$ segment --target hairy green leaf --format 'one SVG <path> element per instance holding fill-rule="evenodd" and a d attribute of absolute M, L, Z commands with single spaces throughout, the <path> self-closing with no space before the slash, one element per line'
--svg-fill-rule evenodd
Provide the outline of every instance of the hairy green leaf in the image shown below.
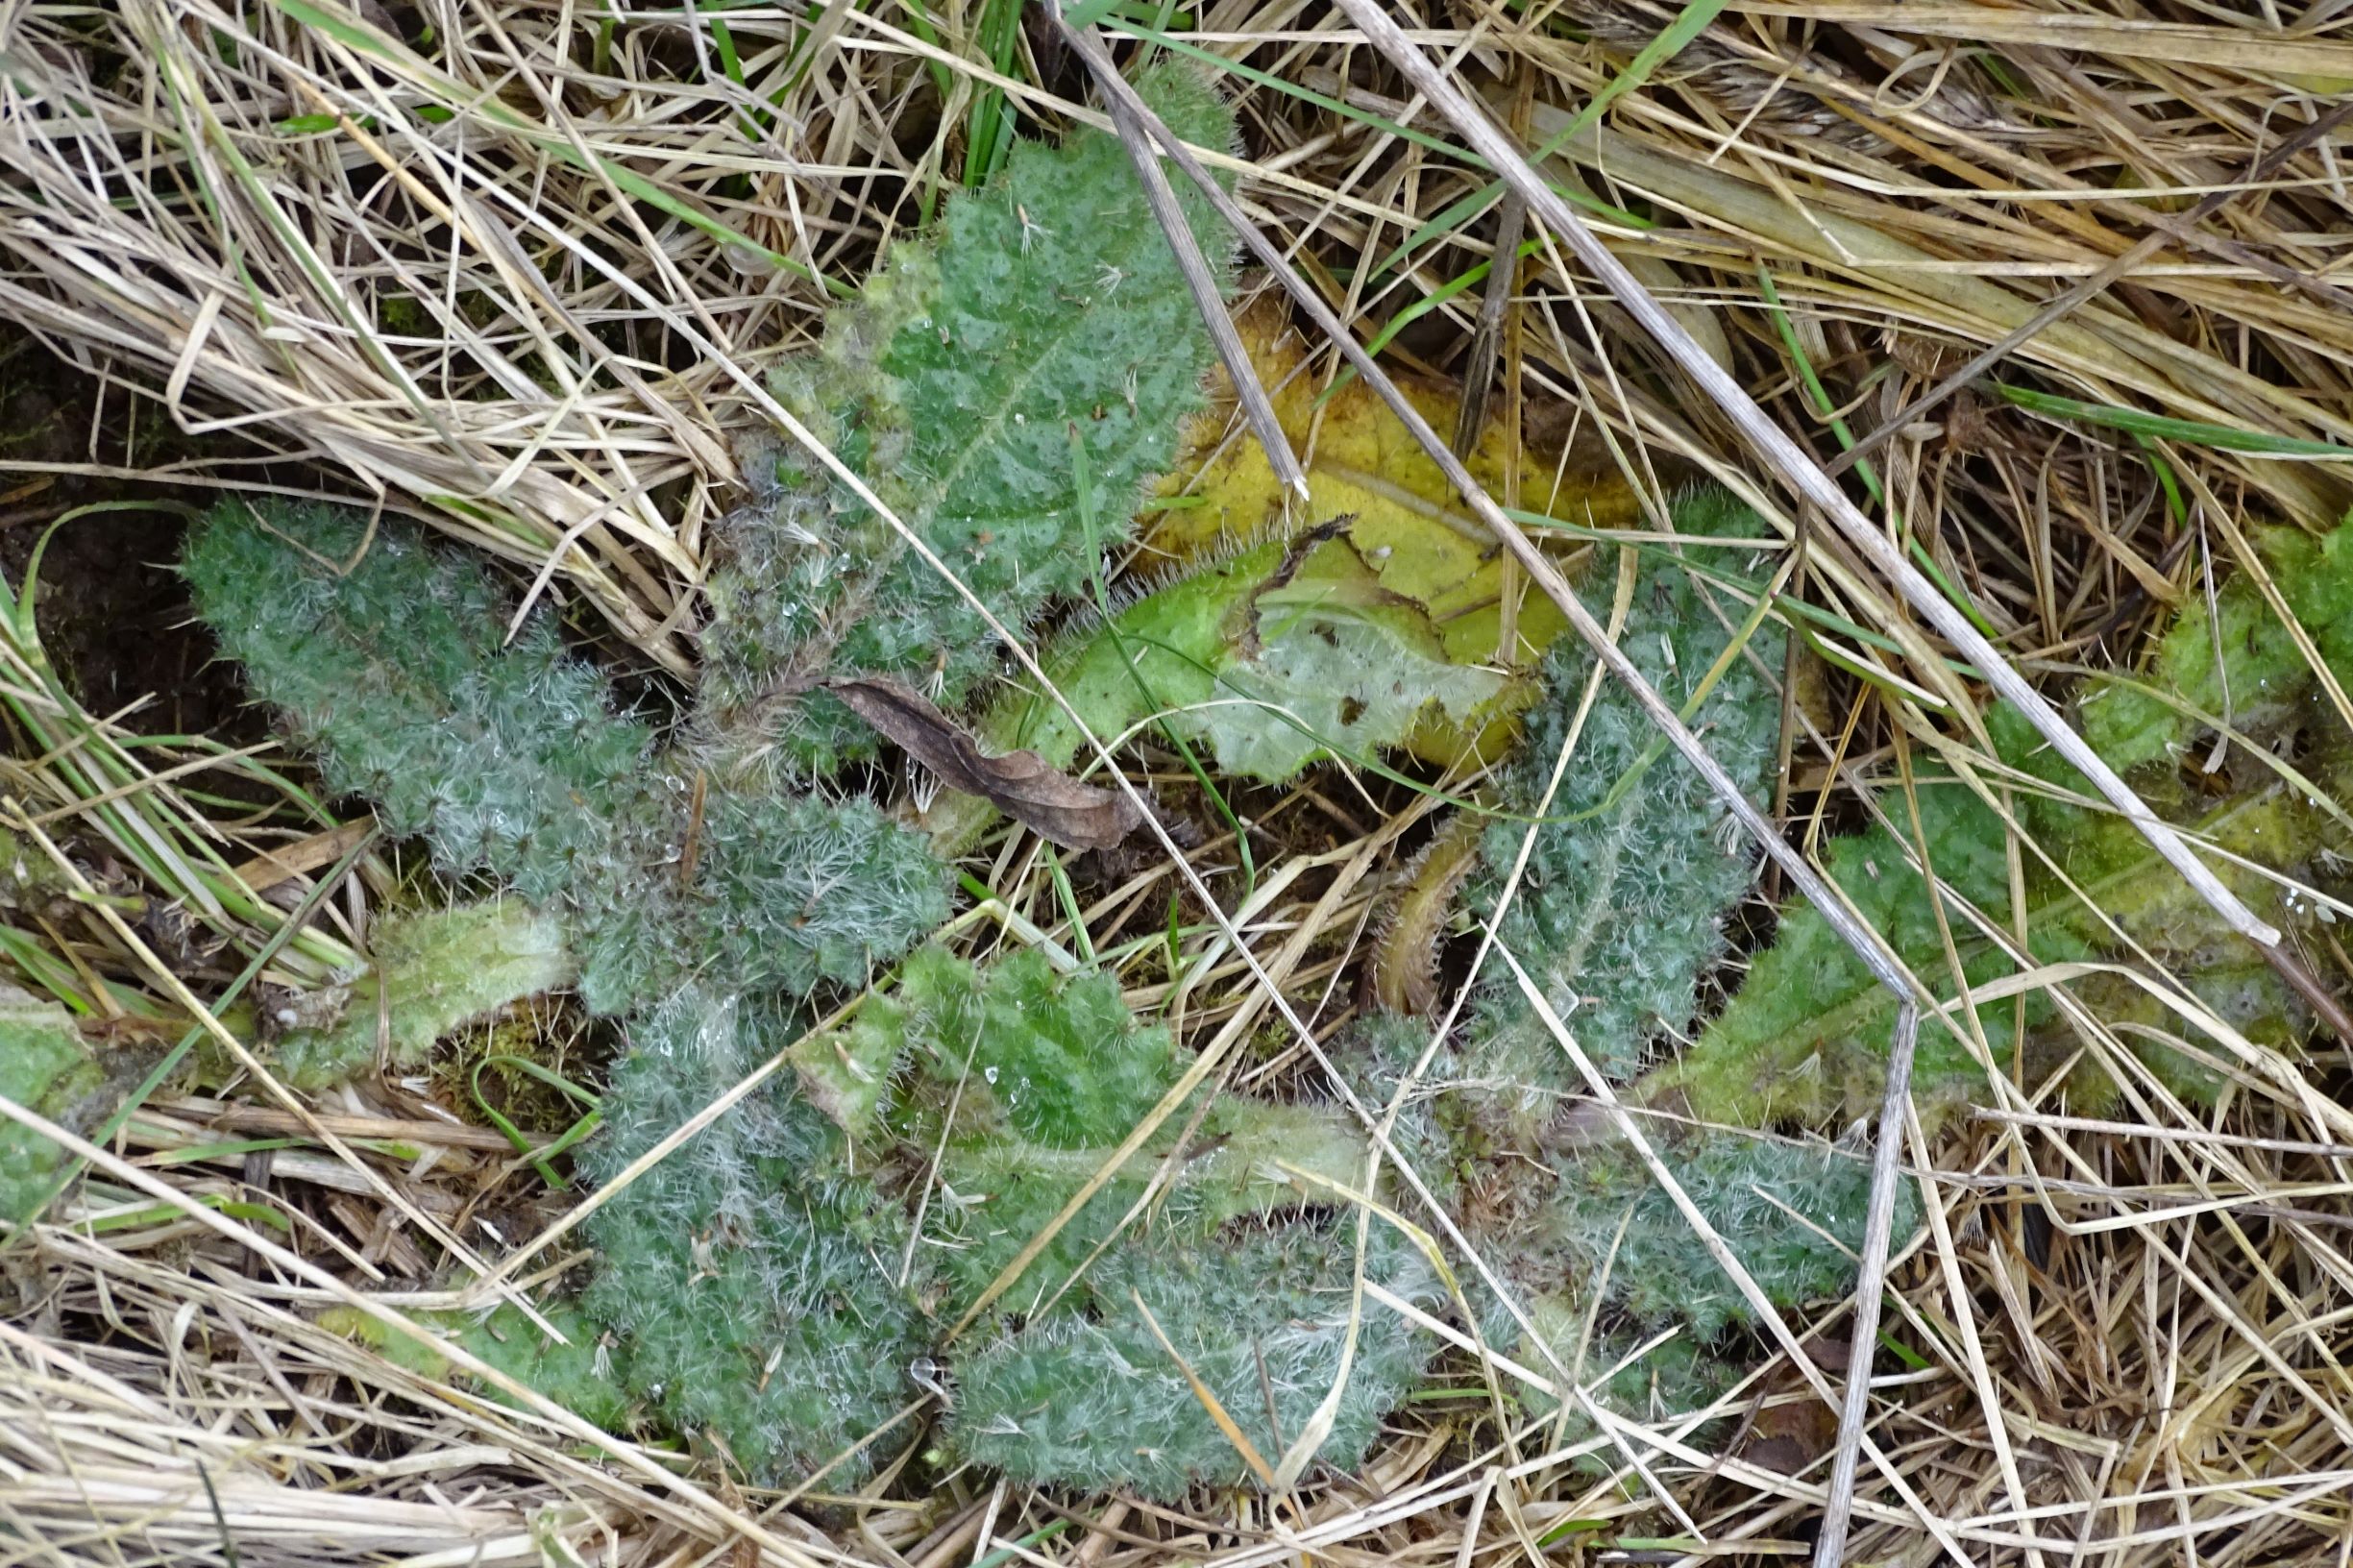
<path fill-rule="evenodd" d="M 1525 695 L 1507 673 L 1454 659 L 1429 609 L 1392 588 L 1360 551 L 1346 519 L 1288 541 L 1271 540 L 1225 560 L 1186 573 L 1099 622 L 1087 622 L 1061 640 L 1045 660 L 1046 676 L 1070 710 L 1037 692 L 1019 688 L 991 707 L 981 721 L 982 739 L 994 747 L 1034 749 L 1052 768 L 1082 762 L 1078 716 L 1098 738 L 1113 741 L 1137 724 L 1154 720 L 1169 734 L 1204 744 L 1222 772 L 1270 782 L 1286 781 L 1315 761 L 1337 755 L 1360 760 L 1410 742 L 1429 725 L 1471 735 Z M 929 821 L 943 847 L 953 850 L 989 820 L 988 808 L 955 800 L 934 809 Z M 1423 522 L 1429 536 L 1455 537 L 1443 524 Z"/>
<path fill-rule="evenodd" d="M 2227 1021 L 2257 1041 L 2286 1043 L 2304 1008 L 2125 821 L 2097 806 L 2089 783 L 2046 749 L 2021 715 L 2003 706 L 1990 720 L 2005 761 L 2054 793 L 2017 790 L 2012 800 L 2034 843 L 2020 850 L 2025 907 L 2012 915 L 2008 830 L 1993 808 L 1962 782 L 1924 781 L 1917 789 L 1919 822 L 1900 794 L 1880 802 L 1900 833 L 1879 825 L 1829 845 L 1824 873 L 1939 997 L 1953 994 L 1954 975 L 1920 856 L 1951 894 L 1943 911 L 1962 980 L 1976 988 L 2033 965 L 2086 958 L 2156 959 Z M 2202 720 L 2231 706 L 2241 729 L 2295 751 L 2320 789 L 2337 789 L 2348 775 L 2346 739 L 2309 665 L 2251 583 L 2240 577 L 2219 591 L 2217 620 L 2197 600 L 2161 640 L 2149 682 L 2098 686 L 2083 705 L 2086 735 L 2113 768 L 2129 769 L 2155 810 L 2219 852 L 2208 862 L 2242 899 L 2277 923 L 2293 928 L 2316 918 L 2274 877 L 2329 883 L 2347 835 L 2313 794 L 2237 747 L 2225 771 L 2206 777 L 2221 797 L 2186 789 L 2176 769 L 2204 745 Z M 1812 909 L 1792 904 L 1730 1006 L 1651 1089 L 1713 1120 L 1836 1125 L 1864 1115 L 1877 1102 L 1895 1003 Z M 2353 538 L 2342 527 L 2320 540 L 2275 530 L 2259 547 L 2287 600 L 2341 680 L 2353 673 Z M 2123 1032 L 2133 1051 L 2179 1091 L 2203 1098 L 2222 1081 L 2193 1042 L 2166 1043 L 2172 1021 L 2141 987 L 2096 979 L 2110 1017 L 2145 1026 Z M 1931 1113 L 1966 1097 L 1984 1075 L 1966 1021 L 1949 1010 L 1924 1020 L 1914 1069 L 1916 1092 Z M 2033 1045 L 2053 1007 L 2040 992 L 1976 1008 L 1975 1026 L 1998 1067 L 2013 1062 L 2022 1013 Z M 2079 1071 L 2071 1087 L 2080 1106 L 2096 1110 L 2116 1092 L 2112 1071 Z M 1971 906 L 1998 932 L 2024 931 L 2022 961 L 1968 915 Z M 2050 1041 L 2054 1054 L 2075 1048 L 2071 1033 Z"/>
<path fill-rule="evenodd" d="M 901 245 L 853 306 L 833 315 L 821 355 L 785 372 L 778 390 L 1000 623 L 1019 629 L 1053 599 L 1082 593 L 1127 525 L 1134 498 L 1172 459 L 1181 419 L 1200 404 L 1211 347 L 1170 251 L 1115 136 L 1080 131 L 1060 148 L 1017 144 L 1001 180 L 951 203 L 937 239 Z M 729 563 L 709 584 L 716 617 L 705 636 L 707 691 L 719 714 L 742 713 L 785 691 L 773 722 L 784 756 L 820 771 L 872 749 L 867 728 L 811 681 L 827 674 L 880 673 L 907 677 L 953 707 L 1001 656 L 982 616 L 846 486 L 796 459 L 777 465 L 777 493 L 737 521 Z M 1205 77 L 1163 66 L 1138 82 L 1163 117 L 1187 139 L 1214 147 L 1232 139 L 1231 114 Z M 1196 237 L 1213 259 L 1232 252 L 1205 200 L 1188 187 L 1179 198 Z"/>
<path fill-rule="evenodd" d="M 380 1041 L 392 1066 L 406 1068 L 422 1062 L 435 1042 L 461 1026 L 521 999 L 570 985 L 576 975 L 559 923 L 516 899 L 385 916 L 370 934 L 371 966 L 337 994 L 325 998 L 340 1015 L 330 1021 L 297 1025 L 277 1041 L 281 1074 L 297 1087 L 315 1087 L 342 1080 L 374 1059 Z"/>
<path fill-rule="evenodd" d="M 216 509 L 191 536 L 185 564 L 201 615 L 246 670 L 256 696 L 280 711 L 338 790 L 368 796 L 390 832 L 423 836 L 445 873 L 492 872 L 524 901 L 559 920 L 591 1009 L 613 1014 L 651 1001 L 716 958 L 745 990 L 805 994 L 821 983 L 858 983 L 946 916 L 945 875 L 919 836 L 888 821 L 870 800 L 775 793 L 766 777 L 711 779 L 699 752 L 660 747 L 650 725 L 616 715 L 605 677 L 568 654 L 544 615 L 502 647 L 505 622 L 495 584 L 481 567 L 394 527 L 367 536 L 357 516 L 326 508 L 238 506 Z M 361 1025 L 301 1070 L 312 1078 L 367 1059 L 373 1030 Z M 379 961 L 442 971 L 466 966 L 462 945 L 444 939 L 440 955 L 393 953 Z M 495 920 L 477 933 L 483 967 L 510 967 L 517 955 Z M 551 973 L 563 960 L 544 950 L 537 961 Z"/>
<path fill-rule="evenodd" d="M 110 1111 L 120 1091 L 63 1007 L 38 999 L 12 986 L 0 985 L 0 1095 L 74 1132 L 87 1132 Z M 29 1223 L 53 1193 L 71 1158 L 61 1145 L 11 1120 L 0 1128 L 0 1227 Z"/>
<path fill-rule="evenodd" d="M 2242 574 L 2224 584 L 2212 599 L 2194 597 L 2159 640 L 2144 681 L 2096 681 L 2081 703 L 2085 734 L 2108 764 L 2125 772 L 2164 759 L 2184 760 L 2206 714 L 2260 740 L 2301 722 L 2316 698 L 2313 671 L 2286 626 L 2253 581 Z M 2313 638 L 2324 662 L 2338 671 L 2353 670 L 2353 532 L 2341 527 L 2316 540 L 2293 529 L 2276 528 L 2260 535 L 2257 553 L 2288 607 Z"/>
<path fill-rule="evenodd" d="M 1584 696 L 1594 657 L 1581 643 L 1561 643 L 1546 663 L 1544 698 L 1524 715 L 1524 745 L 1502 773 L 1503 802 L 1521 819 L 1541 812 L 1518 890 L 1496 931 L 1593 1060 L 1614 1078 L 1629 1077 L 1659 1036 L 1684 1033 L 1697 1007 L 1697 982 L 1723 952 L 1722 918 L 1753 884 L 1757 856 L 1702 777 L 1669 748 L 1626 688 L 1610 679 L 1598 688 L 1550 806 L 1545 792 Z M 1750 601 L 1665 562 L 1652 562 L 1639 576 L 1618 643 L 1653 686 L 1704 736 L 1711 754 L 1755 801 L 1764 799 L 1775 760 L 1780 714 L 1768 671 L 1780 666 L 1782 632 L 1766 627 L 1730 660 L 1703 698 L 1701 689 L 1752 608 Z M 1582 1085 L 1507 970 L 1491 975 L 1481 992 L 1470 1070 L 1538 1096 Z M 1752 540 L 1759 523 L 1718 491 L 1687 496 L 1674 513 L 1681 534 Z M 1491 908 L 1530 829 L 1508 817 L 1487 829 L 1484 878 L 1473 891 L 1474 907 Z M 1713 575 L 1757 591 L 1754 550 L 1700 551 Z"/>
<path fill-rule="evenodd" d="M 1093 1313 L 1059 1313 L 978 1349 L 962 1361 L 952 1434 L 959 1452 L 1020 1480 L 1101 1490 L 1128 1485 L 1155 1497 L 1176 1498 L 1195 1484 L 1248 1485 L 1254 1472 L 1194 1389 L 1196 1379 L 1265 1464 L 1279 1459 L 1342 1376 L 1354 1286 L 1354 1223 L 1334 1226 L 1293 1225 L 1191 1250 L 1129 1249 L 1095 1265 Z M 1353 1469 L 1429 1360 L 1431 1340 L 1385 1307 L 1366 1301 L 1360 1318 L 1343 1397 L 1320 1455 L 1336 1468 Z M 1435 1281 L 1420 1255 L 1376 1222 L 1363 1276 L 1425 1306 L 1439 1298 Z"/>
<path fill-rule="evenodd" d="M 318 1326 L 367 1345 L 404 1369 L 435 1382 L 450 1382 L 454 1369 L 441 1345 L 453 1342 L 493 1367 L 595 1425 L 615 1432 L 626 1431 L 633 1411 L 618 1370 L 626 1366 L 626 1349 L 602 1335 L 598 1326 L 573 1306 L 558 1303 L 541 1309 L 543 1315 L 564 1333 L 566 1344 L 550 1338 L 513 1305 L 502 1303 L 486 1314 L 409 1309 L 404 1314 L 418 1327 L 442 1336 L 438 1342 L 401 1333 L 357 1308 L 332 1306 L 318 1313 Z M 483 1388 L 486 1396 L 505 1401 L 496 1389 Z"/>
<path fill-rule="evenodd" d="M 889 1418 L 909 1396 L 908 1370 L 923 1348 L 923 1321 L 914 1286 L 899 1283 L 907 1228 L 902 1210 L 848 1166 L 839 1135 L 814 1108 L 772 1080 L 625 1187 L 588 1222 L 600 1257 L 581 1307 L 627 1349 L 625 1388 L 681 1432 L 712 1431 L 754 1476 L 780 1481 L 834 1459 Z M 632 1029 L 632 1048 L 604 1097 L 605 1128 L 583 1153 L 587 1171 L 605 1182 L 748 1077 L 790 1039 L 791 1020 L 722 994 L 692 987 L 661 1005 Z M 837 1472 L 854 1479 L 870 1467 L 870 1455 Z"/>

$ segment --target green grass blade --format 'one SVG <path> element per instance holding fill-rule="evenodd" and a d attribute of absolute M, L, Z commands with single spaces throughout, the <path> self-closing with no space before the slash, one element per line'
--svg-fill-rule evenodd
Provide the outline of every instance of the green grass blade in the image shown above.
<path fill-rule="evenodd" d="M 2272 457 L 2338 461 L 2353 459 L 2353 449 L 2331 443 L 2299 439 L 2203 422 L 2158 415 L 2118 405 L 2084 402 L 1997 381 L 1995 388 L 2007 403 L 2027 411 L 2058 419 L 2071 419 L 2124 432 L 2147 440 L 2161 440 Z"/>

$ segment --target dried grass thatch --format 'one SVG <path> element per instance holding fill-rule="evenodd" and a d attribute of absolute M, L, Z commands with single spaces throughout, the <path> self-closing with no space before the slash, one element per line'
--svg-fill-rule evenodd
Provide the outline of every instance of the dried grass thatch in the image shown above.
<path fill-rule="evenodd" d="M 759 378 L 963 166 L 975 120 L 1008 101 L 1041 121 L 1097 123 L 1072 59 L 1003 4 L 617 12 L 566 5 L 127 0 L 113 9 L 26 0 L 0 23 L 0 315 L 71 361 L 159 398 L 185 430 L 252 444 L 177 475 L 229 485 L 257 455 L 311 463 L 328 487 L 424 517 L 596 612 L 648 661 L 687 672 L 705 526 L 729 503 L 733 438 L 760 425 Z M 2339 263 L 2353 216 L 2338 159 L 2353 48 L 2327 18 L 2185 4 L 1465 4 L 1414 16 L 1412 38 L 1532 143 L 1605 98 L 1546 163 L 1638 276 L 1786 429 L 1888 499 L 1921 555 L 1969 590 L 1994 639 L 2038 680 L 2136 656 L 2145 627 L 2251 554 L 2250 523 L 2333 524 L 2353 498 L 2353 337 Z M 99 1161 L 77 1198 L 3 1255 L 22 1306 L 0 1329 L 0 1533 L 14 1559 L 71 1562 L 1010 1563 L 1789 1559 L 1805 1556 L 1825 1499 L 1830 1414 L 1788 1363 L 1759 1372 L 1717 1448 L 1692 1448 L 1689 1412 L 1620 1433 L 1635 1465 L 1596 1480 L 1532 1433 L 1406 1416 L 1366 1476 L 1184 1514 L 1129 1501 L 1073 1507 L 964 1476 L 925 1497 L 897 1483 L 913 1450 L 859 1497 L 766 1498 L 697 1464 L 484 1402 L 318 1329 L 315 1311 L 362 1291 L 399 1311 L 457 1301 L 413 1288 L 453 1249 L 561 1268 L 563 1208 L 499 1134 L 451 1116 L 451 1082 L 379 1084 L 306 1105 L 255 1075 L 232 1098 L 155 1103 Z M 1986 1114 L 1905 1144 L 1932 1218 L 1891 1272 L 1886 1319 L 1921 1362 L 1876 1378 L 1868 1433 L 1903 1486 L 1866 1485 L 1854 1507 L 1857 1562 L 2341 1562 L 2353 1533 L 2348 1041 L 2334 1041 L 2292 1082 L 2251 1074 L 2210 1117 L 2150 1091 L 2120 1121 L 2071 1119 L 2033 1084 L 1989 1083 Z M 1703 471 L 1783 509 L 1737 428 L 1549 245 L 1483 335 L 1480 291 L 1454 282 L 1494 247 L 1495 219 L 1458 205 L 1487 182 L 1381 54 L 1325 5 L 1220 0 L 1188 8 L 1175 45 L 1229 67 L 1245 121 L 1244 205 L 1346 318 L 1406 365 L 1483 384 L 1507 362 L 1506 409 L 1598 440 L 1644 495 Z M 342 962 L 397 876 L 373 846 L 243 752 L 133 745 L 137 717 L 86 711 L 12 618 L 0 678 L 18 744 L 0 771 L 12 824 L 93 895 L 8 931 L 6 956 L 167 1044 L 233 977 L 299 981 Z M 1280 991 L 1320 1027 L 1338 1018 L 1403 820 L 1304 787 L 1257 814 L 1284 849 L 1232 919 L 1267 979 L 1207 932 L 1188 982 L 1189 1028 L 1247 1029 Z M 1850 785 L 1905 768 L 1963 689 L 1884 583 L 1821 534 L 1808 534 L 1807 595 L 1924 655 L 1850 649 L 1875 676 L 1802 705 L 1782 798 L 1802 829 L 1851 809 Z M 1014 839 L 988 874 L 1010 929 L 1047 942 L 1070 935 L 1036 846 Z M 1178 872 L 1149 866 L 1082 913 L 1098 952 L 1151 924 Z M 112 475 L 134 459 L 93 450 L 88 462 L 13 465 Z M 2353 965 L 2333 942 L 2302 962 L 2340 978 Z M 1801 1328 L 1843 1345 L 1844 1306 Z M 1943 384 L 1996 347 L 1991 372 Z"/>

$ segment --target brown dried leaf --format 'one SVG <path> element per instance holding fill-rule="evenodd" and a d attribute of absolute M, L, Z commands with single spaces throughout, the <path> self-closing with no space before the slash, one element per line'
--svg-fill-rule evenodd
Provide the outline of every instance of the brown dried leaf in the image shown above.
<path fill-rule="evenodd" d="M 1440 993 L 1439 952 L 1456 894 L 1477 862 L 1483 821 L 1465 813 L 1453 819 L 1409 864 L 1374 948 L 1367 988 L 1374 1002 L 1388 1011 L 1413 1017 L 1427 1016 L 1436 1011 Z"/>
<path fill-rule="evenodd" d="M 1802 1474 L 1833 1449 L 1837 1436 L 1838 1413 L 1810 1393 L 1802 1381 L 1785 1365 L 1773 1374 L 1733 1444 L 1735 1454 L 1746 1462 L 1785 1475 Z M 1807 1342 L 1809 1357 L 1825 1366 L 1843 1371 L 1846 1362 L 1844 1342 L 1814 1340 Z"/>
<path fill-rule="evenodd" d="M 926 698 L 901 682 L 884 677 L 834 678 L 824 686 L 879 732 L 935 773 L 951 788 L 988 799 L 1000 810 L 1058 845 L 1074 849 L 1107 849 L 1117 845 L 1141 822 L 1140 813 L 1125 795 L 1085 785 L 1049 767 L 1035 751 L 1019 750 L 993 757 L 984 753 L 970 736 Z"/>
<path fill-rule="evenodd" d="M 1850 1340 L 1825 1335 L 1817 1335 L 1804 1340 L 1803 1347 L 1809 1359 L 1818 1366 L 1830 1372 L 1843 1374 L 1851 1366 L 1851 1347 Z"/>

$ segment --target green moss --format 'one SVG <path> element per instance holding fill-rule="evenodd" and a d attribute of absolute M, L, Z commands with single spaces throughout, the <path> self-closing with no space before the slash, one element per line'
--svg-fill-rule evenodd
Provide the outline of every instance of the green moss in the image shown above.
<path fill-rule="evenodd" d="M 2289 631 L 2251 578 L 2236 576 L 2215 594 L 2211 608 L 2203 597 L 2193 597 L 2157 643 L 2145 677 L 2138 682 L 2095 682 L 2081 707 L 2085 734 L 2109 765 L 2122 772 L 2187 757 L 2203 727 L 2195 713 L 2230 719 L 2234 727 L 2264 741 L 2303 721 L 2314 704 L 2315 674 Z M 2353 535 L 2341 527 L 2317 539 L 2287 527 L 2260 534 L 2256 551 L 2290 611 L 2311 636 L 2324 662 L 2337 671 L 2353 670 Z"/>

